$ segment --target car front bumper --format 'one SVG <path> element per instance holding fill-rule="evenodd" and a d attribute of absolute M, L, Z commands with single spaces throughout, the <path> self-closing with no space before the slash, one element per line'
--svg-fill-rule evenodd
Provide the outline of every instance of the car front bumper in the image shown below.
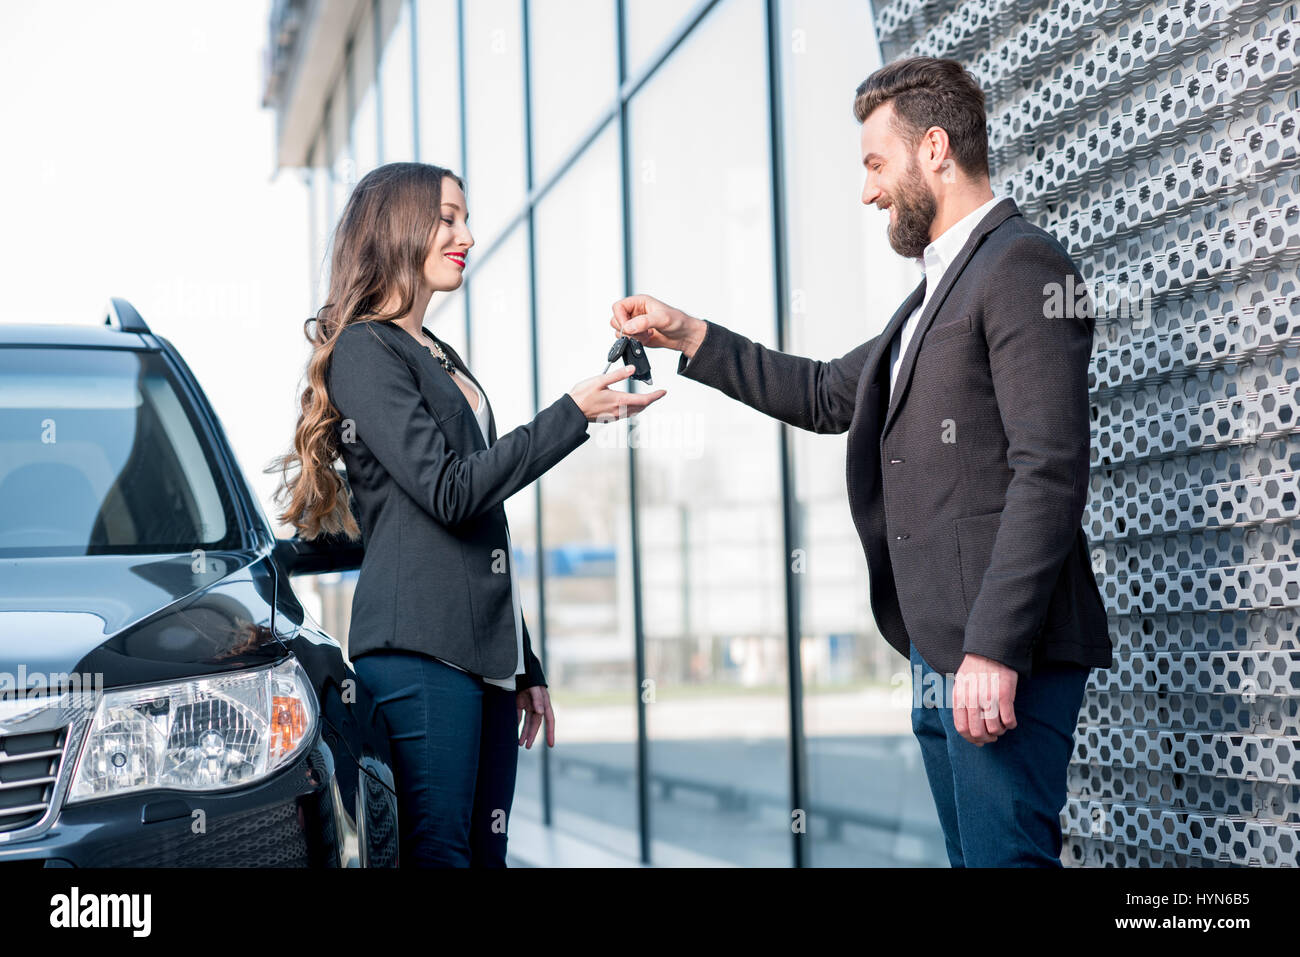
<path fill-rule="evenodd" d="M 62 806 L 50 827 L 37 837 L 7 843 L 5 834 L 0 833 L 0 867 L 332 867 L 345 866 L 356 853 L 353 813 L 339 797 L 333 756 L 317 730 L 313 743 L 297 760 L 264 780 L 243 788 L 219 792 L 151 791 Z"/>

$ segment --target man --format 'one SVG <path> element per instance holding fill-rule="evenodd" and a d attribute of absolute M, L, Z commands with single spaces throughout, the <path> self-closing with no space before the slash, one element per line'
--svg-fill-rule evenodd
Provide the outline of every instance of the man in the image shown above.
<path fill-rule="evenodd" d="M 1094 324 L 1087 301 L 1075 302 L 1085 282 L 1057 240 L 1023 219 L 1013 199 L 994 197 L 990 188 L 983 93 L 971 75 L 953 60 L 916 57 L 889 64 L 865 79 L 854 101 L 866 174 L 862 203 L 890 210 L 889 240 L 896 253 L 921 258 L 925 276 L 880 334 L 833 361 L 816 361 L 768 349 L 711 321 L 698 319 L 645 295 L 615 302 L 611 326 L 647 345 L 681 350 L 678 371 L 791 425 L 822 433 L 848 432 L 846 471 L 850 509 L 867 557 L 873 613 L 886 641 L 913 663 L 914 702 L 922 688 L 944 690 L 913 705 L 912 718 L 952 866 L 1060 866 L 1060 814 L 1075 725 L 1089 669 L 1112 664 L 1106 612 L 1092 573 L 1081 522 L 1089 475 L 1088 365 Z"/>

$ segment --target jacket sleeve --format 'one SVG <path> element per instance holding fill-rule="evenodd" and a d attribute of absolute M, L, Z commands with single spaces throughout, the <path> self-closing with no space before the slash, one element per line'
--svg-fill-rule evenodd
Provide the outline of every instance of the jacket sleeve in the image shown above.
<path fill-rule="evenodd" d="M 516 676 L 516 690 L 523 690 L 534 685 L 547 686 L 546 678 L 540 662 L 532 649 L 529 633 L 525 619 L 523 623 L 523 641 L 525 668 L 525 673 Z"/>
<path fill-rule="evenodd" d="M 344 329 L 336 342 L 328 374 L 329 398 L 342 417 L 355 425 L 355 440 L 364 445 L 397 485 L 439 522 L 453 526 L 486 512 L 540 476 L 589 438 L 584 414 L 567 392 L 530 421 L 501 437 L 489 448 L 462 455 L 452 448 L 420 392 L 414 369 L 373 331 L 358 324 Z"/>
<path fill-rule="evenodd" d="M 858 346 L 838 359 L 824 361 L 796 356 L 765 347 L 721 325 L 706 320 L 707 331 L 694 356 L 689 359 L 684 355 L 679 358 L 678 374 L 710 386 L 765 414 L 794 426 L 817 433 L 843 433 L 852 422 L 858 382 L 868 355 L 878 336 Z"/>
<path fill-rule="evenodd" d="M 1082 518 L 1088 487 L 1090 432 L 1087 374 L 1094 326 L 1090 305 L 1081 310 L 1049 308 L 1054 291 L 1058 301 L 1063 290 L 1084 288 L 1084 280 L 1060 245 L 1041 236 L 1026 236 L 1010 245 L 999 262 L 991 265 L 982 298 L 983 322 L 993 389 L 1007 441 L 1007 463 L 1012 471 L 989 563 L 973 603 L 964 633 L 963 650 L 997 660 L 1023 674 L 1030 674 L 1034 641 L 1046 617 L 1053 589 Z"/>

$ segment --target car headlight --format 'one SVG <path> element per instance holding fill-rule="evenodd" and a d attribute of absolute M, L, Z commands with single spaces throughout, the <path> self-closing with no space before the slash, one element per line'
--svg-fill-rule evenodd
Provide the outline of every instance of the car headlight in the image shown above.
<path fill-rule="evenodd" d="M 67 803 L 156 788 L 209 791 L 242 786 L 269 774 L 295 757 L 311 739 L 317 717 L 317 705 L 307 677 L 298 661 L 293 656 L 272 667 L 105 693 L 100 700 L 82 746 Z"/>

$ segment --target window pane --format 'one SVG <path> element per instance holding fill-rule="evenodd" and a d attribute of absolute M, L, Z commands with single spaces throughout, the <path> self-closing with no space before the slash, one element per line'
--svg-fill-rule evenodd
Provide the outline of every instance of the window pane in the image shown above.
<path fill-rule="evenodd" d="M 617 92 L 617 44 L 615 30 L 615 7 L 612 0 L 533 0 L 530 6 L 534 180 L 542 182 L 593 123 L 601 108 L 610 104 Z"/>
<path fill-rule="evenodd" d="M 381 75 L 383 162 L 410 161 L 414 159 L 411 71 L 411 44 L 409 6 L 406 0 L 380 0 L 381 36 L 386 36 L 381 63 Z"/>
<path fill-rule="evenodd" d="M 420 131 L 420 160 L 463 174 L 461 159 L 459 67 L 456 0 L 417 0 L 415 5 L 418 48 L 417 72 L 419 89 Z"/>
<path fill-rule="evenodd" d="M 654 379 L 669 395 L 644 415 L 636 438 L 648 678 L 654 683 L 649 716 L 654 839 L 713 858 L 750 865 L 786 866 L 792 862 L 787 748 L 788 696 L 777 426 L 772 420 L 674 372 L 677 354 L 654 353 Z M 771 342 L 774 331 L 768 131 L 764 97 L 734 94 L 766 89 L 763 7 L 743 0 L 723 0 L 631 104 L 635 286 L 697 316 L 711 318 L 754 339 Z M 655 861 L 667 864 L 670 854 L 656 846 Z"/>
<path fill-rule="evenodd" d="M 469 143 L 465 194 L 473 210 L 471 226 L 482 249 L 494 241 L 526 196 L 521 27 L 521 6 L 518 0 L 475 0 L 464 5 L 466 21 L 466 50 L 467 124 Z"/>
<path fill-rule="evenodd" d="M 375 60 L 373 22 L 368 3 L 366 13 L 354 37 L 351 65 L 351 94 L 356 113 L 352 119 L 354 153 L 359 178 L 378 164 L 378 149 L 377 103 L 375 87 Z"/>
<path fill-rule="evenodd" d="M 227 483 L 185 397 L 175 389 L 169 366 L 160 354 L 106 349 L 0 348 L 0 557 L 189 552 L 201 546 L 210 549 L 239 547 L 240 541 Z"/>
<path fill-rule="evenodd" d="M 885 643 L 870 612 L 866 561 L 849 513 L 844 472 L 846 436 L 794 432 L 796 488 L 806 560 L 801 576 L 802 654 L 811 862 L 817 865 L 887 866 L 947 863 L 941 835 L 910 721 L 910 707 L 899 703 L 891 678 L 907 683 L 908 664 Z M 885 218 L 861 205 L 863 181 L 858 126 L 850 110 L 857 85 L 878 66 L 868 6 L 851 0 L 783 0 L 781 14 L 790 270 L 790 348 L 793 353 L 827 359 L 837 357 L 879 332 L 920 277 L 888 247 Z"/>
<path fill-rule="evenodd" d="M 625 0 L 625 28 L 628 52 L 628 74 L 630 79 L 647 66 L 652 56 L 679 28 L 691 12 L 699 6 L 700 0 Z"/>
<path fill-rule="evenodd" d="M 512 560 L 518 573 L 522 616 L 528 627 L 534 651 L 541 658 L 538 593 L 536 572 L 537 562 L 536 492 L 531 485 L 510 498 L 506 504 L 512 549 Z M 541 820 L 541 751 L 545 746 L 546 729 L 543 724 L 531 748 L 519 748 L 515 794 L 511 817 L 526 817 L 536 822 Z M 520 423 L 512 422 L 507 427 L 498 419 L 498 435 L 503 434 Z M 547 672 L 548 684 L 553 684 L 552 676 Z"/>
<path fill-rule="evenodd" d="M 327 153 L 326 139 L 322 130 L 312 151 L 312 163 L 309 173 L 311 180 L 311 203 L 310 272 L 312 287 L 311 310 L 317 309 L 324 303 L 327 292 L 328 278 L 328 244 L 333 225 L 332 191 L 329 170 L 326 159 Z"/>
<path fill-rule="evenodd" d="M 516 229 L 474 275 L 469 287 L 471 306 L 471 358 L 465 357 L 472 371 L 488 394 L 500 436 L 534 417 L 532 397 L 532 355 L 526 231 L 521 227 Z M 475 211 L 474 202 L 468 198 L 471 216 Z"/>
<path fill-rule="evenodd" d="M 327 109 L 327 124 L 329 129 L 333 192 L 333 217 L 335 221 L 340 217 L 356 178 L 349 139 L 348 106 L 349 102 L 346 79 L 346 70 L 341 70 Z"/>
<path fill-rule="evenodd" d="M 632 611 L 627 422 L 589 425 L 591 438 L 542 477 L 546 565 L 547 665 L 560 734 L 552 756 L 552 795 L 556 826 L 630 856 L 639 854 L 637 786 L 637 695 Z M 623 265 L 618 130 L 612 124 L 540 203 L 535 216 L 541 401 L 549 404 L 580 380 L 601 372 L 614 335 L 607 322 L 611 303 L 621 295 Z"/>

